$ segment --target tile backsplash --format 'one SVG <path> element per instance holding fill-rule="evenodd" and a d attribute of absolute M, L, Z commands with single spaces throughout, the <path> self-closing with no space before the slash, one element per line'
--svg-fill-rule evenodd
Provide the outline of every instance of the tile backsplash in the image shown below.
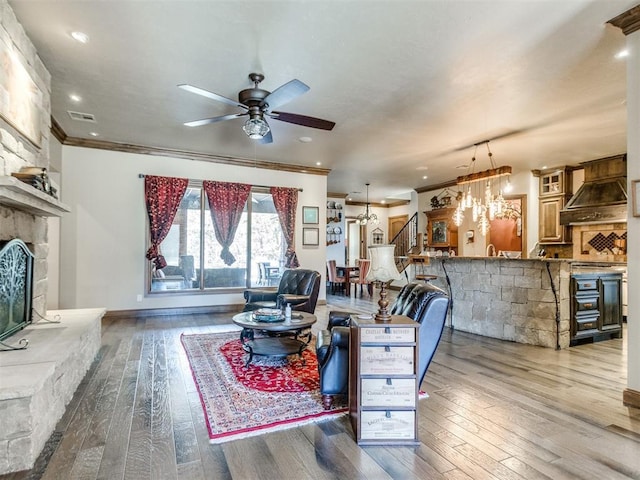
<path fill-rule="evenodd" d="M 617 224 L 589 225 L 573 226 L 573 258 L 582 260 L 599 261 L 626 262 L 627 258 L 626 254 L 627 250 L 627 225 L 624 223 Z"/>

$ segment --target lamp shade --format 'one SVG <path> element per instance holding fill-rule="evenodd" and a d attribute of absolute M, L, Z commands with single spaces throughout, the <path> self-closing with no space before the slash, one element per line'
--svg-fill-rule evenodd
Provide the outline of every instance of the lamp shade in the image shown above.
<path fill-rule="evenodd" d="M 379 281 L 384 283 L 397 279 L 401 276 L 396 267 L 394 255 L 395 245 L 391 244 L 386 245 L 368 246 L 370 259 L 371 260 L 370 267 L 365 280 L 368 282 Z"/>

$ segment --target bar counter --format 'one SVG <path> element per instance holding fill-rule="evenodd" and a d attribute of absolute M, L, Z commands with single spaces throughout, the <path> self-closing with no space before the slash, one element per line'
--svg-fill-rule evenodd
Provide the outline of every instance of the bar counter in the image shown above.
<path fill-rule="evenodd" d="M 423 273 L 439 276 L 433 283 L 450 292 L 452 303 L 447 324 L 458 330 L 500 339 L 552 348 L 567 348 L 570 342 L 570 285 L 571 265 L 575 260 L 538 258 L 524 259 L 510 259 L 503 257 L 428 257 L 429 262 L 422 269 Z"/>

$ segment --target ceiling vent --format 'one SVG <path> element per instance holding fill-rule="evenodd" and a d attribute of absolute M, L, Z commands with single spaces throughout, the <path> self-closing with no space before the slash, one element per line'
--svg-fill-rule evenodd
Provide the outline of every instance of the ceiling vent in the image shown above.
<path fill-rule="evenodd" d="M 67 111 L 72 120 L 96 123 L 95 117 L 93 114 L 77 112 L 71 111 Z"/>

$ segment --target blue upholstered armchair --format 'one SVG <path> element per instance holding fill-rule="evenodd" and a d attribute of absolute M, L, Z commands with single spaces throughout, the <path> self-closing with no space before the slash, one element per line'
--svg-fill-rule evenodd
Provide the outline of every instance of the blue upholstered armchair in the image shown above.
<path fill-rule="evenodd" d="M 416 283 L 409 283 L 403 287 L 390 310 L 391 315 L 405 315 L 420 323 L 419 334 L 419 355 L 418 374 L 419 386 L 423 381 L 424 377 L 434 355 L 442 334 L 450 299 L 444 291 L 430 284 Z M 323 400 L 323 404 L 326 409 L 330 408 L 334 395 L 348 394 L 349 352 L 349 319 L 353 312 L 330 311 L 328 329 L 318 333 L 316 345 L 316 349 L 320 378 L 320 390 Z"/>
<path fill-rule="evenodd" d="M 249 289 L 244 291 L 244 295 L 246 303 L 243 311 L 250 311 L 262 308 L 284 308 L 288 302 L 291 306 L 292 310 L 302 311 L 310 313 L 314 313 L 318 297 L 321 278 L 320 274 L 316 271 L 301 269 L 290 269 L 284 271 L 277 291 L 261 289 Z"/>

